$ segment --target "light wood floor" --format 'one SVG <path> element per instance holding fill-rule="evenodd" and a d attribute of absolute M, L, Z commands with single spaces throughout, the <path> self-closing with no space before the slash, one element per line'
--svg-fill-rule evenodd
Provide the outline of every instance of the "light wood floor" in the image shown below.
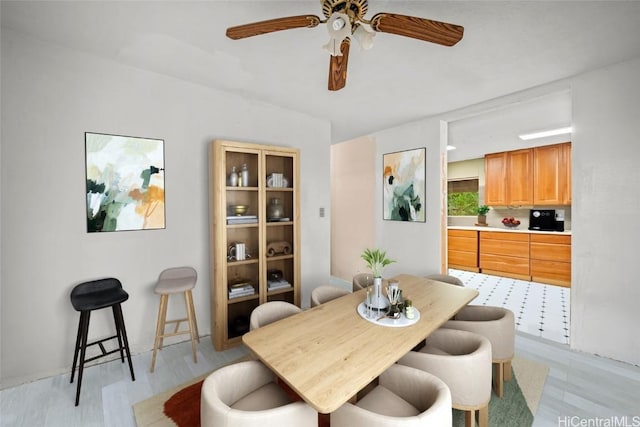
<path fill-rule="evenodd" d="M 190 342 L 184 342 L 166 347 L 159 352 L 155 373 L 149 374 L 151 351 L 133 357 L 136 381 L 131 381 L 126 364 L 114 361 L 87 368 L 83 383 L 80 406 L 74 408 L 75 384 L 70 384 L 68 373 L 0 391 L 0 426 L 48 426 L 75 427 L 100 426 L 128 427 L 135 425 L 132 409 L 133 404 L 238 358 L 247 353 L 243 347 L 221 352 L 215 352 L 208 337 L 203 337 L 198 348 L 198 365 L 192 362 Z M 614 425 L 640 426 L 640 367 L 630 365 L 582 353 L 572 352 L 566 345 L 518 332 L 516 340 L 516 354 L 541 362 L 550 368 L 538 410 L 535 416 L 534 426 Z M 589 419 L 627 416 L 626 424 L 595 424 L 586 424 Z"/>

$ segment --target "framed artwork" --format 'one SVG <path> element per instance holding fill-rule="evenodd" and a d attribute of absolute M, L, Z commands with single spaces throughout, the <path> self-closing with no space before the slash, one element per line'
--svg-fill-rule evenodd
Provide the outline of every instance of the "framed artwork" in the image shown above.
<path fill-rule="evenodd" d="M 383 220 L 425 222 L 426 218 L 425 211 L 426 171 L 426 147 L 409 150 L 383 154 Z"/>
<path fill-rule="evenodd" d="M 134 230 L 165 229 L 164 158 L 164 140 L 85 132 L 86 172 L 86 212 L 88 233 Z"/>

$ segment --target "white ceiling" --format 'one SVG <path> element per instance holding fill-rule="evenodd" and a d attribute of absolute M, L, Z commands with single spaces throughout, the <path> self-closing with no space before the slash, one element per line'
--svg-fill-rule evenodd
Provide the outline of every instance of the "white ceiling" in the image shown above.
<path fill-rule="evenodd" d="M 326 27 L 296 29 L 234 41 L 225 37 L 226 27 L 267 19 L 302 14 L 322 15 L 320 0 L 260 1 L 73 1 L 67 2 L 1 1 L 2 26 L 127 64 L 324 118 L 332 122 L 332 142 L 339 142 L 428 116 L 461 108 L 615 63 L 640 57 L 640 1 L 370 1 L 367 19 L 379 12 L 393 12 L 451 22 L 465 27 L 464 39 L 453 47 L 445 47 L 400 36 L 377 33 L 372 50 L 364 51 L 352 42 L 346 89 L 335 92 L 327 91 L 328 53 L 321 48 L 328 40 Z M 541 101 L 518 104 L 515 113 L 503 108 L 452 124 L 451 135 L 458 149 L 450 153 L 451 160 L 476 157 L 487 151 L 502 150 L 491 143 L 502 139 L 500 129 L 510 134 L 547 127 L 549 121 L 566 121 L 549 112 L 558 111 L 571 115 L 567 92 Z M 485 146 L 483 153 L 474 153 L 472 146 Z"/>

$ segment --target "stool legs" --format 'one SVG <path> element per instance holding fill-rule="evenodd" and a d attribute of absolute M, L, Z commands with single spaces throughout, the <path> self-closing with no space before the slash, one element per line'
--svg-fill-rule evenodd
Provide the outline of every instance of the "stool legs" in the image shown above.
<path fill-rule="evenodd" d="M 124 351 L 126 352 L 126 356 L 128 360 L 132 381 L 135 381 L 135 377 L 133 368 L 132 363 L 129 345 L 124 321 L 120 303 L 113 306 L 114 315 L 118 320 L 116 326 L 119 332 L 118 334 L 121 339 L 118 343 L 124 343 Z M 120 344 L 120 351 L 122 355 L 122 344 Z M 124 360 L 121 361 L 124 363 Z"/>
<path fill-rule="evenodd" d="M 191 341 L 194 363 L 197 363 L 197 357 L 196 342 L 200 342 L 191 289 L 184 292 L 185 304 L 187 317 L 182 319 L 170 320 L 166 319 L 169 294 L 160 294 L 160 304 L 158 312 L 157 325 L 151 364 L 150 372 L 154 373 L 156 359 L 157 355 L 157 351 L 163 347 L 163 341 L 164 337 L 179 335 L 189 333 Z M 166 323 L 176 323 L 175 329 L 170 333 L 165 333 Z M 184 321 L 187 321 L 189 331 L 179 331 L 180 323 Z"/>
<path fill-rule="evenodd" d="M 193 301 L 192 291 L 190 290 L 185 294 L 189 296 L 188 297 L 189 304 L 191 308 L 193 323 L 194 328 L 195 332 L 195 336 L 198 343 L 200 343 L 199 334 L 196 315 L 195 314 L 195 309 Z"/>
<path fill-rule="evenodd" d="M 116 331 L 116 335 L 108 338 L 96 341 L 92 343 L 88 343 L 88 337 L 90 317 L 91 311 L 81 311 L 80 314 L 76 344 L 74 351 L 74 355 L 70 383 L 73 383 L 75 375 L 76 365 L 78 366 L 78 381 L 76 391 L 75 406 L 79 406 L 79 401 L 83 375 L 84 367 L 86 361 L 86 351 L 87 347 L 95 344 L 99 346 L 103 354 L 90 358 L 88 362 L 115 352 L 120 352 L 122 362 L 124 363 L 124 356 L 125 352 L 128 360 L 132 381 L 136 381 L 133 369 L 130 351 L 123 317 L 120 304 L 115 304 L 112 307 Z M 115 338 L 118 340 L 118 349 L 106 352 L 102 343 L 107 340 Z"/>
<path fill-rule="evenodd" d="M 154 347 L 153 352 L 150 372 L 153 373 L 154 371 L 157 352 L 159 348 L 162 348 L 164 334 L 166 321 L 166 315 L 168 298 L 168 294 L 162 294 L 160 300 L 160 304 L 158 314 L 156 333 L 154 343 Z"/>
<path fill-rule="evenodd" d="M 75 406 L 79 406 L 79 400 L 81 388 L 87 343 L 89 322 L 90 318 L 90 311 L 82 311 L 79 320 L 78 333 L 75 351 L 74 352 L 74 360 L 72 370 L 70 383 L 73 383 L 75 371 L 76 363 L 78 360 L 78 353 L 80 353 L 80 357 L 78 369 L 78 381 L 76 391 Z"/>
<path fill-rule="evenodd" d="M 197 331 L 196 333 L 197 328 L 195 318 L 195 316 L 192 299 L 191 292 L 190 290 L 185 292 L 185 302 L 187 313 L 188 323 L 193 355 L 194 363 L 197 363 L 196 341 Z M 199 336 L 198 339 L 199 342 Z"/>

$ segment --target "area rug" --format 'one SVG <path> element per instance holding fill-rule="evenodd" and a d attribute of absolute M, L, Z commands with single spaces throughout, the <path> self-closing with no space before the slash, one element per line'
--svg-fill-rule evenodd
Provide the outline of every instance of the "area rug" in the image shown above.
<path fill-rule="evenodd" d="M 534 418 L 548 372 L 547 367 L 532 360 L 514 357 L 512 364 L 512 380 L 504 382 L 504 390 L 503 399 L 498 398 L 493 392 L 489 405 L 489 426 L 516 426 L 520 427 L 531 426 Z M 453 427 L 461 427 L 465 425 L 464 411 L 453 410 Z"/>
<path fill-rule="evenodd" d="M 512 364 L 513 374 L 513 379 L 505 384 L 503 400 L 493 395 L 489 405 L 489 423 L 492 427 L 509 426 L 531 426 L 548 372 L 547 367 L 531 360 L 515 357 Z M 206 374 L 180 386 L 135 404 L 134 409 L 137 427 L 200 427 L 200 391 Z M 464 417 L 462 412 L 454 410 L 454 421 L 453 426 L 464 425 Z M 326 421 L 320 418 L 320 422 Z"/>

